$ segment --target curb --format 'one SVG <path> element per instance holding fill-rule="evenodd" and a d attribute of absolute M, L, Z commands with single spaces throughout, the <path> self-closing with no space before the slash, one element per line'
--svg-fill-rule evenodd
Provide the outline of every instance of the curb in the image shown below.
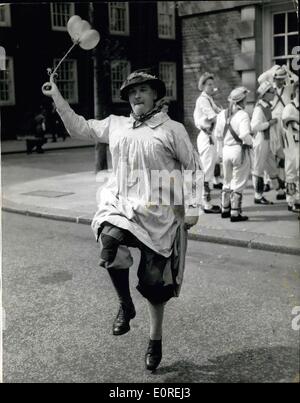
<path fill-rule="evenodd" d="M 45 153 L 46 152 L 51 151 L 63 150 L 72 149 L 83 148 L 94 147 L 94 144 L 90 144 L 92 145 L 83 145 L 63 147 L 58 147 L 44 148 Z M 20 154 L 25 153 L 26 155 L 26 150 L 17 150 L 15 151 L 1 151 L 1 155 Z"/>
<path fill-rule="evenodd" d="M 256 240 L 254 234 L 253 239 L 240 239 L 209 234 L 201 233 L 203 234 L 188 232 L 188 239 L 192 240 L 233 246 L 244 247 L 250 249 L 254 249 L 287 254 L 296 255 L 300 256 L 300 239 L 299 242 L 299 247 L 284 245 L 273 244 L 262 241 Z M 92 219 L 81 216 L 75 217 L 51 213 L 41 212 L 37 212 L 32 210 L 15 208 L 6 206 L 2 206 L 2 211 L 19 214 L 23 215 L 60 221 L 71 222 L 79 224 L 90 225 L 92 221 Z M 263 234 L 256 234 L 256 237 L 261 237 Z"/>

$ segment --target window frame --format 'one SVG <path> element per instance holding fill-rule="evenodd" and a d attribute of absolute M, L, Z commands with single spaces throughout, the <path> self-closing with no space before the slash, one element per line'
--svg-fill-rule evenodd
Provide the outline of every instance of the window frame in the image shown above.
<path fill-rule="evenodd" d="M 274 61 L 280 59 L 280 56 L 276 57 L 273 56 L 274 52 L 273 47 L 274 49 L 273 30 L 274 32 L 273 23 L 273 15 L 291 12 L 296 12 L 292 2 L 282 4 L 263 4 L 262 11 L 262 50 L 263 48 L 262 57 L 262 65 L 261 67 L 262 71 L 267 71 L 273 64 L 274 66 Z M 281 60 L 286 60 L 289 68 L 295 55 L 291 55 L 289 58 L 285 57 L 281 57 Z"/>
<path fill-rule="evenodd" d="M 273 12 L 272 15 L 272 63 L 276 64 L 276 60 L 280 60 L 280 59 L 289 61 L 288 62 L 288 67 L 290 67 L 289 64 L 290 60 L 288 59 L 293 59 L 294 55 L 292 54 L 290 55 L 286 53 L 288 50 L 288 36 L 295 35 L 299 35 L 299 31 L 294 31 L 288 32 L 288 14 L 290 13 L 294 13 L 293 9 L 288 11 L 283 11 Z M 285 16 L 285 32 L 283 33 L 278 34 L 274 34 L 274 15 L 284 14 Z M 276 37 L 284 37 L 284 48 L 285 54 L 282 56 L 275 56 L 274 53 L 275 49 L 274 48 L 274 38 Z"/>
<path fill-rule="evenodd" d="M 130 34 L 130 28 L 129 9 L 129 2 L 109 2 L 108 5 L 108 15 L 109 33 L 113 35 L 129 36 Z M 111 28 L 112 24 L 111 22 L 112 18 L 112 10 L 113 6 L 115 3 L 119 3 L 123 5 L 125 5 L 125 21 L 124 19 L 125 30 L 123 31 L 118 31 Z"/>
<path fill-rule="evenodd" d="M 117 64 L 122 63 L 126 63 L 127 71 L 121 81 L 123 82 L 130 73 L 131 69 L 131 63 L 129 60 L 123 59 L 115 59 L 110 61 L 110 79 L 111 83 L 110 87 L 111 91 L 111 99 L 112 103 L 124 103 L 125 101 L 120 98 L 120 95 L 117 99 L 114 95 L 115 92 L 113 86 L 114 83 L 112 75 L 113 69 L 113 63 Z"/>
<path fill-rule="evenodd" d="M 54 2 L 50 3 L 50 8 L 51 24 L 51 28 L 53 31 L 57 31 L 66 32 L 67 30 L 67 24 L 66 24 L 63 26 L 54 25 L 54 10 L 53 8 L 54 4 L 60 6 L 64 4 L 66 4 L 70 6 L 70 15 L 68 19 L 75 14 L 75 4 L 72 2 L 57 2 L 53 3 Z"/>
<path fill-rule="evenodd" d="M 15 90 L 14 71 L 14 62 L 13 57 L 9 56 L 6 56 L 6 62 L 5 60 L 6 65 L 6 69 L 0 71 L 7 72 L 9 69 L 9 82 L 10 80 L 9 87 L 9 100 L 5 101 L 0 99 L 0 106 L 15 106 L 16 102 L 15 95 Z"/>
<path fill-rule="evenodd" d="M 78 76 L 77 59 L 70 59 L 68 58 L 63 61 L 60 67 L 61 69 L 65 62 L 73 62 L 74 72 L 74 95 L 73 99 L 71 99 L 67 97 L 62 93 L 63 96 L 69 104 L 73 105 L 79 103 L 78 90 Z M 62 82 L 68 81 L 59 79 L 59 69 L 58 72 L 58 78 L 56 82 L 59 89 L 59 83 Z M 53 65 L 54 67 L 59 63 L 60 59 L 55 58 L 53 61 Z M 64 92 L 61 90 L 60 88 L 60 92 Z"/>
<path fill-rule="evenodd" d="M 173 61 L 161 61 L 159 64 L 159 76 L 161 80 L 165 83 L 168 92 L 168 90 L 166 80 L 163 76 L 163 72 L 162 74 L 163 69 L 163 65 L 173 66 L 174 68 L 173 72 L 174 74 L 174 80 L 172 86 L 172 94 L 171 96 L 166 93 L 166 97 L 170 100 L 173 101 L 177 101 L 177 63 Z"/>
<path fill-rule="evenodd" d="M 175 21 L 176 15 L 175 11 L 176 7 L 175 6 L 175 2 L 168 1 L 166 2 L 158 1 L 157 4 L 157 22 L 158 38 L 163 39 L 176 39 L 176 30 Z M 160 22 L 161 15 L 168 15 L 168 16 L 172 15 L 172 23 L 170 28 L 171 32 L 170 34 L 165 34 L 160 32 L 160 25 L 159 20 Z M 162 12 L 165 10 L 160 10 L 162 3 L 172 3 L 172 6 L 169 7 L 169 10 L 172 10 L 172 14 L 167 14 Z"/>
<path fill-rule="evenodd" d="M 10 4 L 1 4 L 1 7 L 3 7 L 5 11 L 5 17 L 4 21 L 1 21 L 0 19 L 0 27 L 11 27 L 11 13 Z"/>

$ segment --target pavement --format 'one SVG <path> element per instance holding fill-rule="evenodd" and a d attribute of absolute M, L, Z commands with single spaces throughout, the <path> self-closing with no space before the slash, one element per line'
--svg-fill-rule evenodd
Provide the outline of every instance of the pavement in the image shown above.
<path fill-rule="evenodd" d="M 82 140 L 78 140 L 73 138 L 67 137 L 65 141 L 60 138 L 58 138 L 56 142 L 53 143 L 50 135 L 46 135 L 47 141 L 48 142 L 44 144 L 43 148 L 45 151 L 49 151 L 61 149 L 75 148 L 90 147 L 94 146 L 94 141 Z M 26 139 L 21 136 L 17 136 L 17 140 L 1 141 L 1 154 L 3 155 L 21 153 L 26 153 Z"/>
<path fill-rule="evenodd" d="M 262 206 L 253 204 L 253 190 L 250 178 L 244 194 L 243 205 L 243 213 L 249 216 L 248 222 L 231 223 L 229 219 L 222 219 L 220 215 L 215 215 L 201 213 L 197 224 L 189 230 L 189 239 L 278 252 L 300 255 L 300 224 L 299 215 L 287 210 L 287 205 L 285 201 L 277 201 L 274 189 L 265 194 L 267 198 L 274 201 L 273 205 Z M 93 216 L 97 209 L 97 201 L 96 196 L 99 189 L 105 185 L 111 171 L 102 171 L 97 175 L 92 171 L 87 171 L 28 181 L 12 185 L 5 186 L 2 191 L 2 210 L 27 215 L 83 224 L 90 224 Z M 45 150 L 51 149 L 93 146 L 93 143 L 67 138 L 65 142 L 49 143 L 44 146 Z M 1 153 L 25 152 L 25 148 L 17 141 L 13 142 L 3 142 L 1 146 Z M 213 190 L 212 197 L 214 203 L 219 203 L 220 191 Z"/>

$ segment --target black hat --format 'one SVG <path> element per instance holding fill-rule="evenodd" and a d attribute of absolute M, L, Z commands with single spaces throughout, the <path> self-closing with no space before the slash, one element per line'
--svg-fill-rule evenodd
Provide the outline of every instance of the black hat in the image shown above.
<path fill-rule="evenodd" d="M 122 100 L 128 101 L 128 92 L 131 87 L 144 83 L 149 83 L 152 87 L 156 89 L 158 97 L 158 100 L 164 97 L 166 93 L 166 88 L 164 82 L 155 76 L 148 73 L 144 71 L 135 71 L 130 74 L 122 84 L 120 90 L 120 95 Z"/>

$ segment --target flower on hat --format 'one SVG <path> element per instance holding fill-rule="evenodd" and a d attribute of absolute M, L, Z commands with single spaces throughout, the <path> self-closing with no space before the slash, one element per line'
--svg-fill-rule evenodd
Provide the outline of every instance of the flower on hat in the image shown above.
<path fill-rule="evenodd" d="M 129 81 L 137 77 L 140 77 L 146 79 L 157 79 L 157 77 L 153 75 L 149 74 L 145 72 L 137 71 L 136 71 L 132 73 L 127 77 L 127 81 Z"/>
<path fill-rule="evenodd" d="M 250 91 L 245 87 L 243 86 L 239 87 L 238 87 L 231 91 L 231 92 L 228 98 L 228 101 L 236 103 L 239 102 L 245 98 Z"/>
<path fill-rule="evenodd" d="M 274 71 L 273 76 L 275 79 L 278 78 L 285 78 L 287 77 L 287 73 L 286 69 L 282 66 L 275 70 L 275 73 Z"/>
<path fill-rule="evenodd" d="M 260 85 L 257 90 L 258 95 L 261 97 L 271 88 L 273 88 L 273 86 L 271 82 L 267 81 L 263 81 Z"/>

